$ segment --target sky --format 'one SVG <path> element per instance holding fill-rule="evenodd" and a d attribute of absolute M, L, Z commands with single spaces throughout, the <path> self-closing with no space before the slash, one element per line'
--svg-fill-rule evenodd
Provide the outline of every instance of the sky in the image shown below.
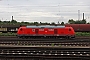
<path fill-rule="evenodd" d="M 16 20 L 19 22 L 23 21 L 28 22 L 49 22 L 49 23 L 53 22 L 58 23 L 59 20 L 59 22 L 63 22 L 67 23 L 69 19 L 73 19 L 76 20 L 80 19 L 81 20 L 83 19 L 82 14 L 85 13 L 85 20 L 86 18 L 87 22 L 90 22 L 90 0 L 0 0 L 0 20 L 3 21 L 9 21 L 13 18 L 10 18 L 13 16 L 15 21 Z"/>

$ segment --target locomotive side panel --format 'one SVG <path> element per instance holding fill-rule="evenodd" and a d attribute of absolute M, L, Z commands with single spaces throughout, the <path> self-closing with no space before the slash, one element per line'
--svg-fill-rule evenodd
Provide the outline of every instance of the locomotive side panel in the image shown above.
<path fill-rule="evenodd" d="M 75 37 L 75 33 L 72 27 L 67 27 L 63 28 L 59 28 L 58 31 L 58 35 L 62 37 L 69 37 L 67 38 L 71 37 L 69 38 L 73 37 L 74 38 Z"/>
<path fill-rule="evenodd" d="M 66 33 L 65 28 L 58 28 L 58 35 L 63 36 L 65 36 Z"/>

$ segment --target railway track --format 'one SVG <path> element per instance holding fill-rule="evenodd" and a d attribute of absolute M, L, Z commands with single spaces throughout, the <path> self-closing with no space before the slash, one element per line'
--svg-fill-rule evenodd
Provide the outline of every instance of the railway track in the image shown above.
<path fill-rule="evenodd" d="M 49 38 L 51 39 L 47 38 L 35 38 L 29 39 L 25 39 L 14 37 L 0 37 L 0 41 L 50 41 L 59 42 L 63 41 L 61 42 L 66 41 L 70 41 L 68 42 L 72 41 L 70 42 L 75 41 L 79 42 L 80 41 L 85 41 L 83 42 L 88 41 L 90 42 L 90 39 L 88 38 L 82 38 L 70 39 L 64 39 L 60 38 L 62 39 L 56 38 Z"/>
<path fill-rule="evenodd" d="M 72 40 L 68 40 L 62 39 L 61 40 L 55 39 L 20 39 L 22 40 L 14 39 L 15 40 L 9 39 L 4 39 L 6 40 L 1 39 L 0 42 L 0 46 L 5 45 L 3 46 L 8 45 L 17 45 L 30 46 L 74 46 L 72 47 L 77 46 L 90 46 L 90 40 L 88 39 L 81 39 L 75 40 L 77 39 L 74 40 L 70 39 Z"/>
<path fill-rule="evenodd" d="M 34 46 L 30 47 L 31 46 L 7 46 L 9 47 L 3 46 L 4 47 L 0 47 L 0 56 L 1 60 L 3 58 L 9 59 L 13 59 L 13 60 L 17 58 L 18 59 L 23 59 L 21 58 L 26 59 L 31 59 L 29 60 L 33 59 L 31 60 L 36 59 L 41 60 L 45 59 L 48 60 L 52 59 L 50 60 L 54 59 L 58 60 L 56 59 L 60 60 L 58 59 L 64 59 L 62 60 L 66 59 L 65 60 L 71 59 L 75 59 L 88 60 L 90 59 L 90 48 L 88 47 L 81 47 L 83 48 L 75 47 L 77 48 L 73 47 L 46 47 L 48 46 L 44 47 L 41 47 L 37 46 L 39 47 Z"/>
<path fill-rule="evenodd" d="M 9 45 L 7 46 L 12 45 L 16 45 L 20 46 L 18 45 L 27 46 L 74 46 L 72 47 L 78 46 L 76 47 L 81 46 L 90 46 L 90 43 L 88 42 L 73 42 L 69 43 L 71 42 L 66 43 L 62 42 L 64 43 L 56 42 L 58 43 L 54 42 L 32 42 L 28 41 L 30 42 L 0 42 L 0 46 L 4 45 L 3 46 Z"/>
<path fill-rule="evenodd" d="M 0 37 L 0 60 L 4 60 L 2 59 L 7 60 L 5 59 L 10 60 L 90 60 L 90 39 L 88 38 L 83 38 L 69 39 L 70 40 L 64 39 L 53 39 L 55 38 L 51 39 L 21 39 L 14 37 L 10 37 L 12 38 L 8 37 L 4 38 L 5 37 Z"/>

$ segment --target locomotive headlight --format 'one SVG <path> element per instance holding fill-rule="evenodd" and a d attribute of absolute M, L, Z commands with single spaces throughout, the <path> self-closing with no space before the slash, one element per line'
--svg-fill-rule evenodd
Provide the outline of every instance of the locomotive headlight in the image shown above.
<path fill-rule="evenodd" d="M 47 32 L 46 30 L 45 32 Z"/>

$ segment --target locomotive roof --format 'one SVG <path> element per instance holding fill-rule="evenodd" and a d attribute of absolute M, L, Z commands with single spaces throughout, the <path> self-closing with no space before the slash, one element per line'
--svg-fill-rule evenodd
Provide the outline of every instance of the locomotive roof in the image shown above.
<path fill-rule="evenodd" d="M 48 25 L 44 26 L 43 25 L 41 26 L 26 26 L 26 28 L 65 28 L 65 26 L 46 26 Z"/>

